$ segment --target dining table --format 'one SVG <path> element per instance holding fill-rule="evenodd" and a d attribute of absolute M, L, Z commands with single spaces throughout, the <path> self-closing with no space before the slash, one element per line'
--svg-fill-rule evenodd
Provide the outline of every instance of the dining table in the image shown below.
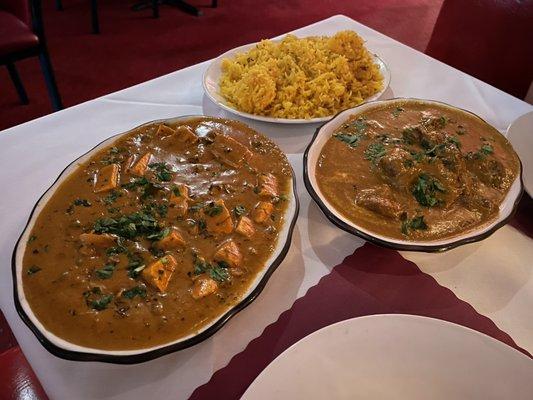
<path fill-rule="evenodd" d="M 525 192 L 516 213 L 509 223 L 484 240 L 439 253 L 407 252 L 379 247 L 336 227 L 326 218 L 307 192 L 303 182 L 303 154 L 319 124 L 286 124 L 262 122 L 237 116 L 217 106 L 203 93 L 202 78 L 210 60 L 13 127 L 0 133 L 0 183 L 3 193 L 0 205 L 0 306 L 20 346 L 49 397 L 53 399 L 226 399 L 239 398 L 254 380 L 276 357 L 293 344 L 318 329 L 350 318 L 380 314 L 404 314 L 436 318 L 464 326 L 494 338 L 530 357 L 533 351 L 533 201 Z M 108 137 L 150 121 L 183 115 L 203 115 L 240 120 L 274 140 L 287 155 L 295 173 L 300 210 L 289 251 L 257 299 L 227 322 L 223 328 L 201 343 L 147 362 L 130 365 L 65 360 L 54 356 L 45 349 L 17 314 L 13 297 L 12 252 L 35 203 L 68 164 Z M 365 40 L 367 48 L 384 60 L 391 73 L 391 82 L 381 99 L 402 97 L 438 100 L 477 114 L 505 135 L 509 125 L 520 116 L 533 110 L 531 105 L 454 68 L 342 15 L 337 15 L 291 32 L 298 36 L 332 35 L 341 30 L 354 30 Z"/>

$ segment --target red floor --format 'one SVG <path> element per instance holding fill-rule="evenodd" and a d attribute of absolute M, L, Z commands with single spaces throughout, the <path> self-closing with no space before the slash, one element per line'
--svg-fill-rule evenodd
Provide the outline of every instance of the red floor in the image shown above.
<path fill-rule="evenodd" d="M 355 19 L 408 45 L 423 51 L 426 46 L 443 0 L 271 0 L 267 1 L 249 0 L 220 0 L 218 9 L 209 9 L 210 0 L 189 0 L 204 10 L 205 15 L 199 18 L 187 15 L 174 8 L 162 6 L 160 19 L 151 19 L 151 11 L 133 12 L 128 8 L 134 1 L 116 0 L 101 0 L 99 4 L 102 34 L 90 35 L 89 0 L 63 0 L 65 11 L 55 11 L 54 0 L 43 0 L 45 28 L 58 85 L 66 107 L 112 92 L 213 57 L 230 48 L 282 33 L 340 13 Z M 51 112 L 37 58 L 21 61 L 17 65 L 30 99 L 30 105 L 21 106 L 5 68 L 0 67 L 0 130 L 28 121 Z"/>

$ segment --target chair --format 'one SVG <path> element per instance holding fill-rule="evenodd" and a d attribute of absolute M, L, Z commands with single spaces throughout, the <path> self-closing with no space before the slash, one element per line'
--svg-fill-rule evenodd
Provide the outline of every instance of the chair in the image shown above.
<path fill-rule="evenodd" d="M 90 0 L 91 10 L 91 21 L 92 33 L 94 34 L 98 34 L 100 33 L 100 29 L 98 11 L 98 5 L 97 0 Z M 62 2 L 62 0 L 55 0 L 56 8 L 56 10 L 60 11 L 64 10 Z"/>
<path fill-rule="evenodd" d="M 203 12 L 196 7 L 183 0 L 141 0 L 141 1 L 132 5 L 131 9 L 134 11 L 138 11 L 150 8 L 152 9 L 153 17 L 155 18 L 159 18 L 159 5 L 169 5 L 175 7 L 188 14 L 195 16 L 202 16 Z M 218 5 L 218 0 L 211 0 L 211 8 L 216 8 Z"/>
<path fill-rule="evenodd" d="M 445 0 L 443 4 L 426 51 L 427 54 L 495 86 L 519 98 L 524 98 L 533 79 L 533 0 Z"/>
<path fill-rule="evenodd" d="M 27 95 L 19 75 L 15 66 L 15 62 L 25 58 L 37 56 L 40 62 L 53 110 L 57 111 L 63 108 L 62 102 L 57 87 L 46 44 L 43 27 L 41 5 L 40 0 L 0 0 L 0 65 L 6 65 L 10 76 L 22 104 L 29 104 Z"/>

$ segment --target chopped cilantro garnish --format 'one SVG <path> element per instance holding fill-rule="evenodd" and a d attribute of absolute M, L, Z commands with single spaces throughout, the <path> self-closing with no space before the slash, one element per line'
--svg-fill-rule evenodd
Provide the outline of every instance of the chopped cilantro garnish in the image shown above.
<path fill-rule="evenodd" d="M 226 262 L 220 261 L 213 265 L 213 264 L 206 262 L 203 258 L 197 257 L 194 263 L 194 269 L 193 271 L 194 275 L 198 275 L 206 273 L 213 279 L 219 282 L 222 282 L 229 279 L 229 274 L 227 270 L 229 266 Z"/>
<path fill-rule="evenodd" d="M 108 305 L 113 299 L 113 295 L 111 294 L 104 295 L 99 287 L 93 287 L 92 289 L 83 293 L 87 305 L 93 309 L 100 311 L 106 309 Z"/>
<path fill-rule="evenodd" d="M 413 195 L 420 205 L 424 206 L 429 207 L 437 206 L 442 204 L 442 200 L 437 198 L 436 196 L 438 192 L 442 193 L 446 191 L 443 185 L 436 179 L 426 174 L 420 174 L 417 181 L 411 190 Z"/>
<path fill-rule="evenodd" d="M 167 164 L 163 162 L 159 162 L 157 163 L 153 163 L 149 164 L 149 167 L 153 169 L 156 177 L 159 181 L 166 182 L 170 181 L 172 178 L 172 172 L 171 167 Z"/>
<path fill-rule="evenodd" d="M 76 206 L 90 207 L 91 205 L 91 203 L 86 199 L 79 199 L 79 198 L 74 200 L 73 204 Z"/>
<path fill-rule="evenodd" d="M 229 279 L 229 274 L 227 270 L 228 269 L 221 266 L 218 264 L 216 265 L 212 265 L 211 269 L 208 272 L 211 278 L 219 282 L 222 282 Z"/>
<path fill-rule="evenodd" d="M 486 143 L 482 145 L 479 151 L 483 154 L 486 155 L 492 154 L 493 152 L 493 147 L 488 143 Z"/>
<path fill-rule="evenodd" d="M 218 215 L 222 213 L 223 209 L 224 208 L 220 205 L 213 203 L 215 202 L 210 202 L 204 209 L 205 214 L 206 214 L 211 217 L 217 216 Z"/>
<path fill-rule="evenodd" d="M 121 193 L 116 190 L 111 190 L 111 192 L 106 196 L 102 199 L 105 205 L 110 205 L 116 201 L 118 197 L 121 197 L 122 195 Z"/>
<path fill-rule="evenodd" d="M 136 254 L 128 254 L 128 276 L 132 278 L 136 278 L 145 267 L 144 261 L 142 257 Z"/>
<path fill-rule="evenodd" d="M 178 197 L 183 195 L 181 193 L 180 191 L 180 188 L 177 186 L 173 186 L 172 189 L 172 193 L 176 196 Z"/>
<path fill-rule="evenodd" d="M 233 211 L 236 216 L 240 216 L 246 213 L 246 208 L 242 205 L 236 205 L 238 206 L 234 207 Z"/>
<path fill-rule="evenodd" d="M 398 117 L 400 113 L 404 111 L 405 110 L 401 107 L 397 107 L 392 111 L 392 115 L 395 117 Z"/>
<path fill-rule="evenodd" d="M 362 136 L 358 133 L 354 133 L 338 132 L 333 135 L 335 138 L 347 144 L 351 147 L 357 147 L 357 146 L 362 138 Z"/>
<path fill-rule="evenodd" d="M 111 278 L 116 267 L 116 265 L 114 264 L 106 264 L 103 268 L 95 270 L 96 275 L 101 279 L 107 279 Z"/>
<path fill-rule="evenodd" d="M 385 146 L 381 143 L 377 142 L 374 142 L 369 145 L 365 151 L 365 159 L 369 160 L 375 164 L 377 164 L 381 157 L 382 157 L 386 154 L 386 150 Z"/>
<path fill-rule="evenodd" d="M 146 288 L 143 286 L 136 286 L 134 287 L 129 289 L 122 292 L 122 297 L 129 298 L 127 299 L 132 299 L 137 296 L 141 297 L 142 298 L 146 297 Z"/>
<path fill-rule="evenodd" d="M 113 299 L 113 295 L 109 294 L 110 295 L 104 295 L 98 299 L 91 302 L 91 308 L 96 309 L 94 310 L 100 311 L 106 309 L 108 305 L 112 300 Z"/>
<path fill-rule="evenodd" d="M 28 240 L 27 243 L 29 244 L 36 240 L 37 238 L 37 236 L 35 235 L 31 235 Z"/>
<path fill-rule="evenodd" d="M 425 221 L 424 220 L 424 216 L 418 216 L 412 219 L 407 219 L 403 221 L 401 226 L 401 230 L 403 234 L 408 235 L 410 229 L 411 230 L 426 230 L 428 227 Z"/>
<path fill-rule="evenodd" d="M 455 144 L 455 145 L 458 149 L 461 148 L 461 143 L 457 136 L 451 136 L 447 138 L 448 142 Z"/>
<path fill-rule="evenodd" d="M 134 239 L 138 236 L 144 236 L 146 237 L 160 234 L 163 229 L 151 213 L 142 211 L 126 215 L 121 216 L 118 218 L 111 218 L 107 217 L 96 220 L 94 227 L 95 233 L 111 233 L 129 239 Z"/>
<path fill-rule="evenodd" d="M 28 275 L 32 275 L 42 270 L 41 268 L 35 265 L 33 265 L 28 268 L 27 273 Z"/>

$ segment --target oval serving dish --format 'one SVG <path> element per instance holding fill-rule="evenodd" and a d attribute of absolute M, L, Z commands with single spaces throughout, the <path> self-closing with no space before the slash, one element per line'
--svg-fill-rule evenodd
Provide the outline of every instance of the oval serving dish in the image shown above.
<path fill-rule="evenodd" d="M 381 246 L 399 250 L 429 252 L 436 252 L 445 251 L 465 244 L 483 240 L 507 223 L 513 215 L 523 192 L 522 175 L 522 166 L 517 155 L 518 165 L 518 171 L 507 192 L 500 204 L 497 216 L 493 219 L 482 224 L 444 238 L 415 240 L 407 238 L 403 239 L 376 232 L 350 219 L 336 208 L 323 193 L 317 180 L 317 164 L 322 150 L 328 141 L 339 128 L 353 117 L 352 122 L 359 115 L 365 112 L 380 109 L 384 107 L 399 107 L 406 104 L 413 103 L 438 107 L 473 118 L 485 124 L 500 135 L 500 133 L 475 114 L 440 102 L 427 100 L 404 98 L 396 98 L 390 100 L 376 101 L 363 104 L 354 108 L 343 111 L 317 129 L 304 155 L 304 183 L 311 196 L 329 220 L 340 228 L 348 232 Z"/>
<path fill-rule="evenodd" d="M 283 213 L 284 222 L 278 232 L 278 239 L 264 266 L 257 271 L 242 294 L 236 301 L 229 305 L 211 321 L 202 326 L 195 332 L 166 343 L 134 349 L 120 350 L 110 350 L 90 347 L 76 344 L 62 338 L 53 333 L 44 326 L 33 312 L 25 293 L 23 283 L 23 261 L 26 248 L 32 240 L 30 235 L 39 215 L 62 183 L 66 181 L 77 169 L 80 164 L 86 162 L 101 150 L 108 147 L 125 135 L 151 124 L 173 124 L 203 117 L 199 116 L 185 116 L 176 118 L 152 121 L 125 132 L 110 137 L 71 163 L 66 167 L 47 191 L 42 195 L 33 208 L 26 225 L 16 244 L 12 257 L 12 268 L 15 306 L 21 318 L 48 351 L 61 358 L 79 361 L 97 361 L 121 364 L 132 364 L 147 361 L 194 345 L 208 338 L 216 332 L 232 317 L 251 303 L 262 291 L 271 275 L 283 260 L 287 253 L 291 243 L 292 234 L 299 210 L 299 204 L 296 193 L 294 172 L 290 169 L 290 177 L 286 195 L 287 204 Z"/>
<path fill-rule="evenodd" d="M 260 121 L 267 122 L 289 124 L 305 124 L 325 122 L 332 118 L 331 116 L 325 117 L 305 119 L 299 119 L 279 118 L 253 114 L 238 110 L 229 105 L 219 91 L 219 86 L 220 78 L 222 73 L 221 66 L 223 59 L 230 58 L 240 53 L 245 53 L 257 46 L 258 42 L 241 46 L 228 51 L 213 60 L 203 75 L 203 85 L 204 91 L 210 100 L 218 106 L 236 115 L 247 118 Z M 387 89 L 390 83 L 391 77 L 390 71 L 384 61 L 377 55 L 372 53 L 374 63 L 378 65 L 380 71 L 383 77 L 383 88 L 378 92 L 364 100 L 365 103 L 379 99 Z M 277 39 L 272 42 L 278 42 L 282 39 Z"/>

